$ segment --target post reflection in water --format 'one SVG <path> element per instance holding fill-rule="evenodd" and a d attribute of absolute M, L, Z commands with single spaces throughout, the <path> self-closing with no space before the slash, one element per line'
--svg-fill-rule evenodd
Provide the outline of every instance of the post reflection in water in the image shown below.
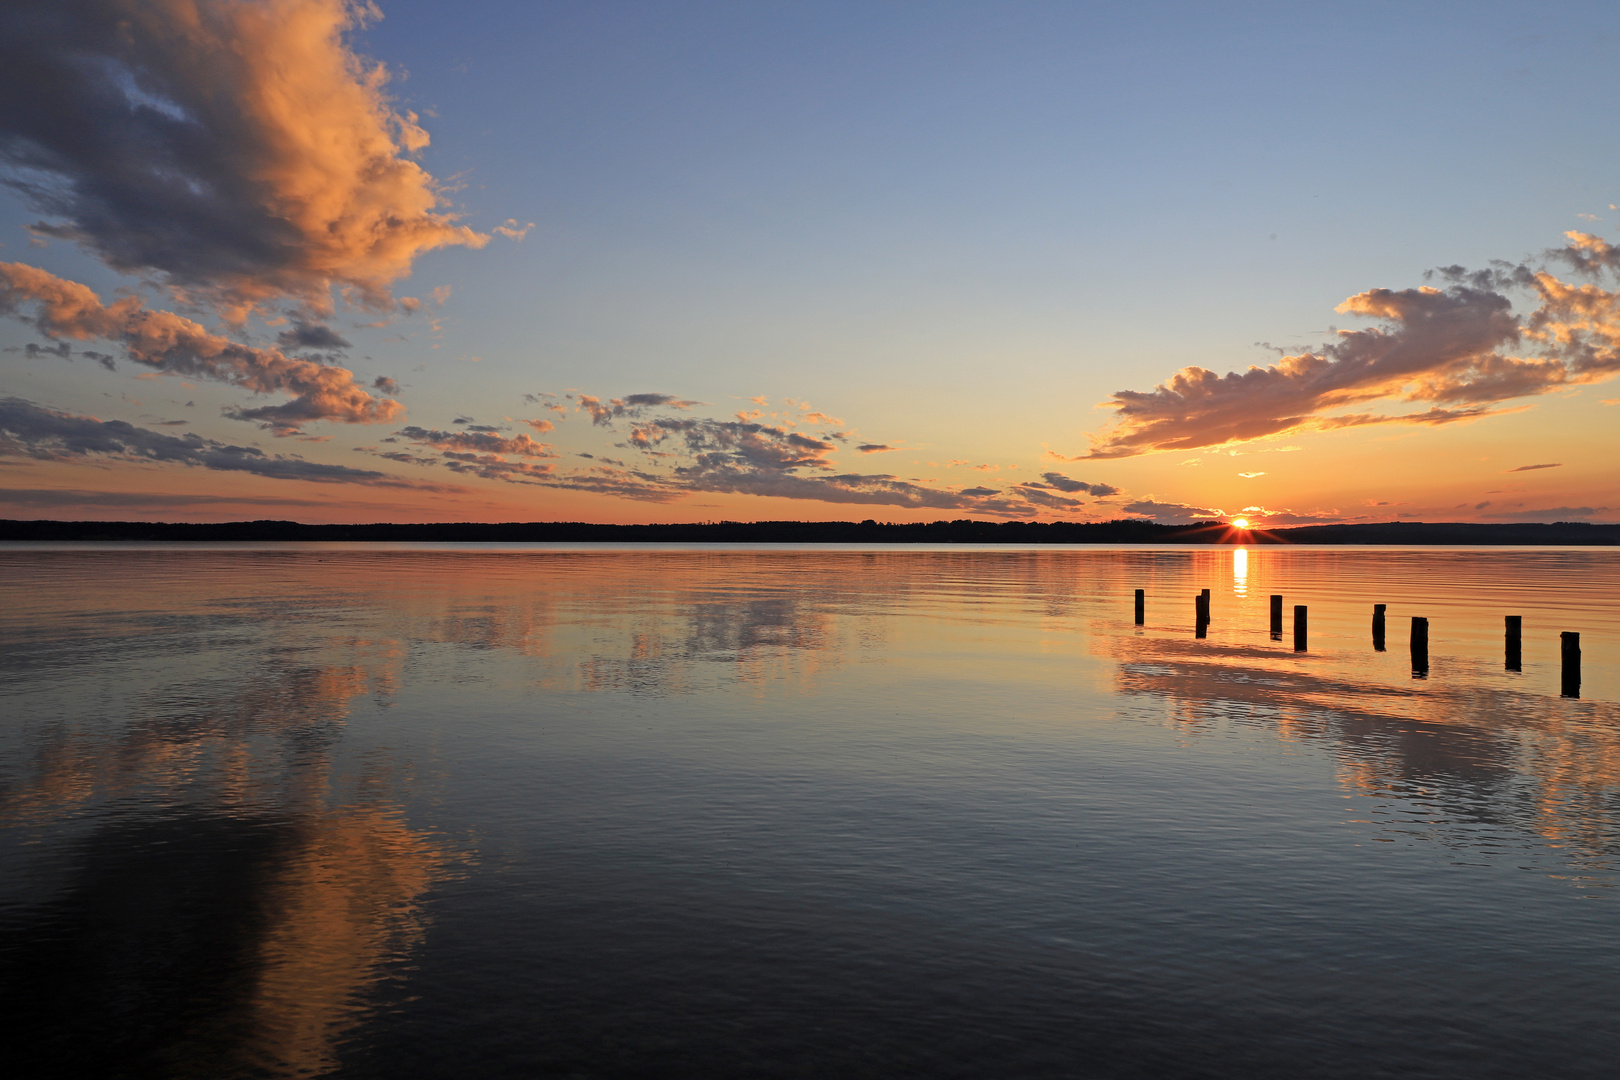
<path fill-rule="evenodd" d="M 0 945 L 8 1041 L 32 1075 L 226 1076 L 701 1075 L 813 1074 L 1268 1076 L 1434 1076 L 1601 1076 L 1620 1046 L 1605 1005 L 1620 993 L 1620 705 L 1620 566 L 1611 552 L 1244 549 L 1206 549 L 699 550 L 342 548 L 310 545 L 262 549 L 0 549 Z M 1367 641 L 1367 613 L 1375 600 L 1400 622 L 1435 615 L 1427 680 Z M 1187 636 L 1180 599 L 1134 626 L 1133 592 L 1178 599 L 1206 586 L 1222 611 L 1204 639 Z M 1270 632 L 1270 593 L 1311 607 L 1311 652 L 1296 653 Z M 1583 698 L 1560 698 L 1559 631 L 1583 633 Z M 1523 613 L 1521 668 L 1503 670 L 1501 612 Z"/>

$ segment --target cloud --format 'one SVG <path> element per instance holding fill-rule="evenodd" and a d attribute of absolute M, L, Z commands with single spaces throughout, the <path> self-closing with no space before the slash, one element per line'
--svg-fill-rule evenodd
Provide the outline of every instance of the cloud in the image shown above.
<path fill-rule="evenodd" d="M 1105 484 L 1090 484 L 1072 479 L 1060 473 L 1054 472 L 1042 473 L 1042 479 L 1053 488 L 1067 493 L 1085 492 L 1097 497 L 1105 497 L 1120 493 L 1120 488 Z"/>
<path fill-rule="evenodd" d="M 59 461 L 93 457 L 143 463 L 176 464 L 226 472 L 242 472 L 275 479 L 444 490 L 438 486 L 413 483 L 380 472 L 307 461 L 291 455 L 270 455 L 257 448 L 226 444 L 193 434 L 171 435 L 140 428 L 123 421 L 104 421 L 45 408 L 18 397 L 0 399 L 0 456 L 20 455 L 43 461 Z"/>
<path fill-rule="evenodd" d="M 1509 473 L 1523 472 L 1562 467 L 1562 463 L 1547 463 L 1543 464 L 1535 464 L 1523 466 L 1508 470 Z"/>
<path fill-rule="evenodd" d="M 885 444 L 865 443 L 860 444 L 856 447 L 857 451 L 863 454 L 868 454 L 890 452 L 897 450 L 898 448 Z"/>
<path fill-rule="evenodd" d="M 1126 504 L 1120 509 L 1127 514 L 1145 517 L 1163 524 L 1184 524 L 1210 521 L 1224 517 L 1224 512 L 1217 508 L 1207 508 L 1175 503 L 1163 503 L 1150 499 L 1145 499 Z"/>
<path fill-rule="evenodd" d="M 476 425 L 464 431 L 442 431 L 411 426 L 400 429 L 398 436 L 440 452 L 437 458 L 390 452 L 378 455 L 388 459 L 420 465 L 437 464 L 461 474 L 496 480 L 533 479 L 550 477 L 556 467 L 536 460 L 557 457 L 550 445 L 538 442 L 528 435 L 503 436 L 487 426 Z"/>
<path fill-rule="evenodd" d="M 1003 492 L 986 486 L 956 490 L 891 475 L 838 472 L 830 459 L 839 447 L 835 441 L 752 420 L 722 420 L 703 416 L 658 414 L 660 409 L 687 411 L 700 403 L 662 394 L 638 394 L 607 401 L 583 393 L 575 400 L 603 427 L 619 419 L 632 420 L 619 447 L 641 454 L 647 464 L 637 467 L 582 451 L 570 454 L 596 463 L 577 472 L 554 465 L 551 448 L 524 435 L 510 437 L 469 431 L 444 432 L 412 427 L 401 429 L 399 436 L 436 452 L 436 456 L 388 450 L 378 456 L 418 465 L 435 465 L 492 480 L 595 493 L 650 502 L 671 502 L 701 493 L 727 493 L 843 504 L 881 505 L 944 510 L 1018 518 L 1035 517 L 1045 508 L 1071 512 L 1081 502 L 1051 493 L 1042 483 L 1019 484 Z"/>
<path fill-rule="evenodd" d="M 522 241 L 534 226 L 535 222 L 529 222 L 519 228 L 516 219 L 508 218 L 503 225 L 496 226 L 492 231 L 515 241 Z"/>
<path fill-rule="evenodd" d="M 1563 387 L 1606 380 L 1620 373 L 1620 296 L 1593 284 L 1570 284 L 1543 270 L 1511 265 L 1477 272 L 1454 266 L 1436 271 L 1446 288 L 1373 289 L 1348 298 L 1337 311 L 1380 321 L 1374 328 L 1338 331 L 1337 340 L 1312 351 L 1283 356 L 1277 364 L 1221 375 L 1201 367 L 1187 367 L 1150 391 L 1118 390 L 1107 403 L 1115 409 L 1111 425 L 1095 437 L 1088 458 L 1114 458 L 1158 451 L 1214 447 L 1297 432 L 1389 423 L 1448 424 L 1498 414 L 1497 404 Z M 1620 252 L 1596 237 L 1570 232 L 1568 245 L 1547 255 L 1586 276 L 1620 275 Z M 1378 401 L 1431 402 L 1426 412 L 1336 414 L 1338 409 Z M 1527 293 L 1536 303 L 1526 318 L 1515 315 L 1507 290 Z"/>
<path fill-rule="evenodd" d="M 494 429 L 472 430 L 453 432 L 426 429 L 415 426 L 408 426 L 398 431 L 400 436 L 413 442 L 440 450 L 468 451 L 536 458 L 556 457 L 549 445 L 538 442 L 526 434 L 505 437 L 494 433 Z"/>
<path fill-rule="evenodd" d="M 551 432 L 555 429 L 555 424 L 549 420 L 541 419 L 523 419 L 519 422 L 529 426 L 539 433 L 543 434 Z"/>
<path fill-rule="evenodd" d="M 374 309 L 391 307 L 390 285 L 408 274 L 417 255 L 445 245 L 483 246 L 488 241 L 444 211 L 444 189 L 410 157 L 430 141 L 414 113 L 398 111 L 386 93 L 388 71 L 353 52 L 344 37 L 380 14 L 373 4 L 342 0 L 11 0 L 0 9 L 0 157 L 15 169 L 10 184 L 52 220 L 35 226 L 36 233 L 77 241 L 117 270 L 151 276 L 238 319 L 265 301 L 284 298 L 314 313 L 330 312 L 333 290 Z"/>
<path fill-rule="evenodd" d="M 343 350 L 351 347 L 351 343 L 326 326 L 296 321 L 293 326 L 277 335 L 277 342 L 280 347 L 287 350 L 302 348 L 334 350 Z"/>
<path fill-rule="evenodd" d="M 658 393 L 639 393 L 629 395 L 623 399 L 613 398 L 605 406 L 599 398 L 589 395 L 579 395 L 579 408 L 591 415 L 593 425 L 609 427 L 614 419 L 629 418 L 634 419 L 645 415 L 651 408 L 664 407 L 685 410 L 704 403 L 678 399 L 671 395 Z"/>
<path fill-rule="evenodd" d="M 0 313 L 27 319 L 44 335 L 53 339 L 102 339 L 118 342 L 130 360 L 157 370 L 232 384 L 259 394 L 286 393 L 293 399 L 279 405 L 231 411 L 234 418 L 255 421 L 279 432 L 296 432 L 307 421 L 326 420 L 366 424 L 392 421 L 404 414 L 403 406 L 387 397 L 373 398 L 346 369 L 285 355 L 281 350 L 240 345 L 178 314 L 145 308 L 138 297 L 127 296 L 105 306 L 90 288 L 21 263 L 0 263 Z"/>
<path fill-rule="evenodd" d="M 1239 472 L 1238 475 L 1242 478 L 1257 478 L 1266 475 L 1266 472 L 1262 471 L 1252 471 L 1248 472 Z"/>
<path fill-rule="evenodd" d="M 1044 484 L 1025 482 L 1012 487 L 1008 492 L 1015 494 L 1033 504 L 1061 510 L 1073 509 L 1083 505 L 1083 501 L 1052 493 Z"/>

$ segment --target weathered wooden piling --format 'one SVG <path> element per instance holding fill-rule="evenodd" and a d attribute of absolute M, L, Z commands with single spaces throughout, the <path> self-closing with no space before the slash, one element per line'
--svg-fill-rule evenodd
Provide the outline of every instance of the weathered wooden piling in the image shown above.
<path fill-rule="evenodd" d="M 1307 651 L 1308 639 L 1308 620 L 1307 605 L 1295 605 L 1294 610 L 1294 651 L 1299 652 Z"/>
<path fill-rule="evenodd" d="M 1561 693 L 1563 697 L 1580 698 L 1581 670 L 1580 634 L 1575 632 L 1561 632 L 1561 657 L 1562 661 L 1561 684 Z"/>
<path fill-rule="evenodd" d="M 1412 617 L 1411 626 L 1410 648 L 1413 678 L 1425 678 L 1429 670 L 1429 626 L 1427 617 Z"/>
<path fill-rule="evenodd" d="M 1511 671 L 1522 671 L 1522 650 L 1521 646 L 1522 616 L 1511 615 L 1505 617 L 1505 669 Z"/>
<path fill-rule="evenodd" d="M 1279 638 L 1283 631 L 1283 596 L 1279 594 L 1271 594 L 1269 599 L 1270 603 L 1270 633 Z"/>
<path fill-rule="evenodd" d="M 1195 598 L 1195 637 L 1202 638 L 1207 637 L 1207 630 L 1209 623 L 1209 590 L 1205 589 Z"/>
<path fill-rule="evenodd" d="M 1375 604 L 1373 608 L 1372 627 L 1372 642 L 1374 650 L 1380 652 L 1385 651 L 1386 635 L 1386 604 Z"/>
<path fill-rule="evenodd" d="M 1203 618 L 1206 622 L 1210 621 L 1211 615 L 1211 593 L 1209 588 L 1203 588 L 1200 595 L 1202 603 Z"/>
<path fill-rule="evenodd" d="M 1135 590 L 1134 599 L 1134 621 L 1136 625 L 1143 625 L 1145 622 L 1145 590 L 1139 588 Z"/>

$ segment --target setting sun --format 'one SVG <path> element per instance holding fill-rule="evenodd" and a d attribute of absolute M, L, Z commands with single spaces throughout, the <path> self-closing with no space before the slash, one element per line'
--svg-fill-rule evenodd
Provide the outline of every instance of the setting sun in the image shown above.
<path fill-rule="evenodd" d="M 1249 521 L 1245 518 L 1240 517 L 1232 519 L 1231 523 L 1231 527 L 1241 530 L 1245 530 L 1249 528 Z"/>

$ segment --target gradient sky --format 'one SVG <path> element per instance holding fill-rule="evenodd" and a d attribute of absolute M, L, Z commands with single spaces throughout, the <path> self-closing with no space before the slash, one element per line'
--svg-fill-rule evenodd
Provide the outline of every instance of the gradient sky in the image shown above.
<path fill-rule="evenodd" d="M 694 4 L 385 2 L 372 14 L 338 0 L 13 0 L 0 25 L 0 515 L 20 518 L 699 521 L 716 519 L 1193 518 L 1242 512 L 1273 524 L 1350 520 L 1620 520 L 1620 251 L 1609 247 L 1620 215 L 1620 147 L 1605 119 L 1620 93 L 1620 9 L 1611 4 Z"/>

